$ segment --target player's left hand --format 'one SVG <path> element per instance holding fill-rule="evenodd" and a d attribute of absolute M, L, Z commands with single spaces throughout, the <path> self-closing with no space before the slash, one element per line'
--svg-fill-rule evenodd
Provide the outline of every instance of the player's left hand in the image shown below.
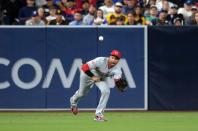
<path fill-rule="evenodd" d="M 126 80 L 127 79 L 121 78 L 117 80 L 115 80 L 115 84 L 119 91 L 123 92 L 127 89 L 128 83 Z"/>

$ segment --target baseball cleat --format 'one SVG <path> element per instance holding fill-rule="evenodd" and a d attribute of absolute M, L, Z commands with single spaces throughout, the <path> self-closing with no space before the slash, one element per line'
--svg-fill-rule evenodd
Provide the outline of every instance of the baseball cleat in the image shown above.
<path fill-rule="evenodd" d="M 71 108 L 71 112 L 75 115 L 79 114 L 77 113 L 79 112 L 77 107 L 76 106 L 72 106 Z"/>
<path fill-rule="evenodd" d="M 103 117 L 105 116 L 98 116 L 96 115 L 94 119 L 94 120 L 100 122 L 104 122 L 108 120 Z"/>

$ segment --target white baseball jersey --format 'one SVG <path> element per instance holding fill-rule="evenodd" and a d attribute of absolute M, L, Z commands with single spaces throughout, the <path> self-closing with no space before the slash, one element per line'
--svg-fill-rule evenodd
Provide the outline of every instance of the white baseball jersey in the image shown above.
<path fill-rule="evenodd" d="M 109 69 L 108 66 L 108 59 L 110 58 L 104 57 L 98 57 L 88 62 L 87 63 L 92 73 L 93 71 L 94 75 L 102 77 L 111 77 L 115 79 L 120 79 L 122 75 L 122 71 L 121 71 L 120 67 L 119 67 L 116 65 L 113 67 Z"/>
<path fill-rule="evenodd" d="M 94 82 L 89 80 L 91 79 L 87 74 L 86 75 L 82 69 L 80 79 L 80 84 L 79 88 L 76 92 L 71 98 L 70 100 L 71 106 L 77 106 L 78 101 L 89 92 L 89 90 L 93 87 L 94 83 L 99 89 L 101 93 L 100 100 L 96 109 L 96 110 L 95 114 L 98 116 L 102 116 L 107 103 L 109 98 L 110 93 L 110 89 L 107 83 L 107 79 L 106 78 L 120 79 L 122 75 L 122 72 L 119 66 L 115 65 L 115 66 L 109 69 L 108 66 L 108 59 L 110 58 L 104 57 L 98 57 L 86 63 L 89 67 L 89 68 L 94 75 L 100 77 L 102 80 L 99 82 Z"/>

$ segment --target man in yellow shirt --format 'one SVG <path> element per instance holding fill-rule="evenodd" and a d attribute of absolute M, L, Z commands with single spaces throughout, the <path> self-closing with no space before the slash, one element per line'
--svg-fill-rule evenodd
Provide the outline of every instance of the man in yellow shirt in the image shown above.
<path fill-rule="evenodd" d="M 116 21 L 119 19 L 121 19 L 125 22 L 123 23 L 127 23 L 127 18 L 122 12 L 122 3 L 118 2 L 116 2 L 115 7 L 115 12 L 113 13 L 109 13 L 106 17 L 107 21 L 109 25 L 116 25 Z"/>

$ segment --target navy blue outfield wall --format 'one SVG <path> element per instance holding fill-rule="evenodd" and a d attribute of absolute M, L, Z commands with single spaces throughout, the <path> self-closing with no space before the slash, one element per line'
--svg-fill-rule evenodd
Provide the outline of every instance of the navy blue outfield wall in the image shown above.
<path fill-rule="evenodd" d="M 75 92 L 78 88 L 79 84 L 79 70 L 84 60 L 84 62 L 99 56 L 109 56 L 110 50 L 117 49 L 123 53 L 123 57 L 119 63 L 129 83 L 129 88 L 127 92 L 121 93 L 115 88 L 113 82 L 109 80 L 109 85 L 111 89 L 110 99 L 107 108 L 112 109 L 120 109 L 129 110 L 127 109 L 143 110 L 147 110 L 147 85 L 146 78 L 147 74 L 146 69 L 146 55 L 145 51 L 146 41 L 146 27 L 138 27 L 122 28 L 112 27 L 108 28 L 86 27 L 75 28 L 61 27 L 30 27 L 26 28 L 22 27 L 1 27 L 0 30 L 0 109 L 70 109 L 69 99 Z M 90 109 L 95 109 L 99 100 L 100 93 L 96 86 L 89 93 L 79 104 L 79 108 Z M 104 41 L 99 41 L 97 37 L 102 36 L 104 37 Z"/>
<path fill-rule="evenodd" d="M 69 109 L 69 97 L 78 89 L 79 81 L 79 69 L 82 63 L 98 56 L 108 56 L 111 49 L 118 49 L 122 52 L 124 57 L 119 63 L 125 76 L 129 82 L 129 88 L 127 92 L 121 93 L 115 88 L 113 83 L 109 80 L 109 85 L 111 89 L 110 99 L 107 107 L 108 109 L 139 110 L 161 110 L 198 110 L 198 56 L 198 27 L 192 27 L 188 26 L 180 27 L 168 27 L 152 26 L 150 27 L 125 27 L 121 28 L 115 27 L 79 27 L 81 28 L 55 27 L 2 27 L 0 29 L 0 110 L 7 109 Z M 100 95 L 99 91 L 97 87 L 93 87 L 89 94 L 79 103 L 79 107 L 83 109 L 95 109 Z M 103 36 L 105 41 L 99 41 L 98 37 Z M 148 93 L 147 90 L 147 80 L 148 82 Z"/>
<path fill-rule="evenodd" d="M 149 85 L 148 95 L 149 105 L 149 109 L 152 110 L 164 109 L 171 110 L 198 110 L 198 27 L 192 27 L 188 26 L 184 27 L 160 27 L 156 26 L 154 27 L 149 27 L 148 32 L 148 57 L 149 55 L 148 63 L 148 67 L 149 73 L 148 77 Z"/>

